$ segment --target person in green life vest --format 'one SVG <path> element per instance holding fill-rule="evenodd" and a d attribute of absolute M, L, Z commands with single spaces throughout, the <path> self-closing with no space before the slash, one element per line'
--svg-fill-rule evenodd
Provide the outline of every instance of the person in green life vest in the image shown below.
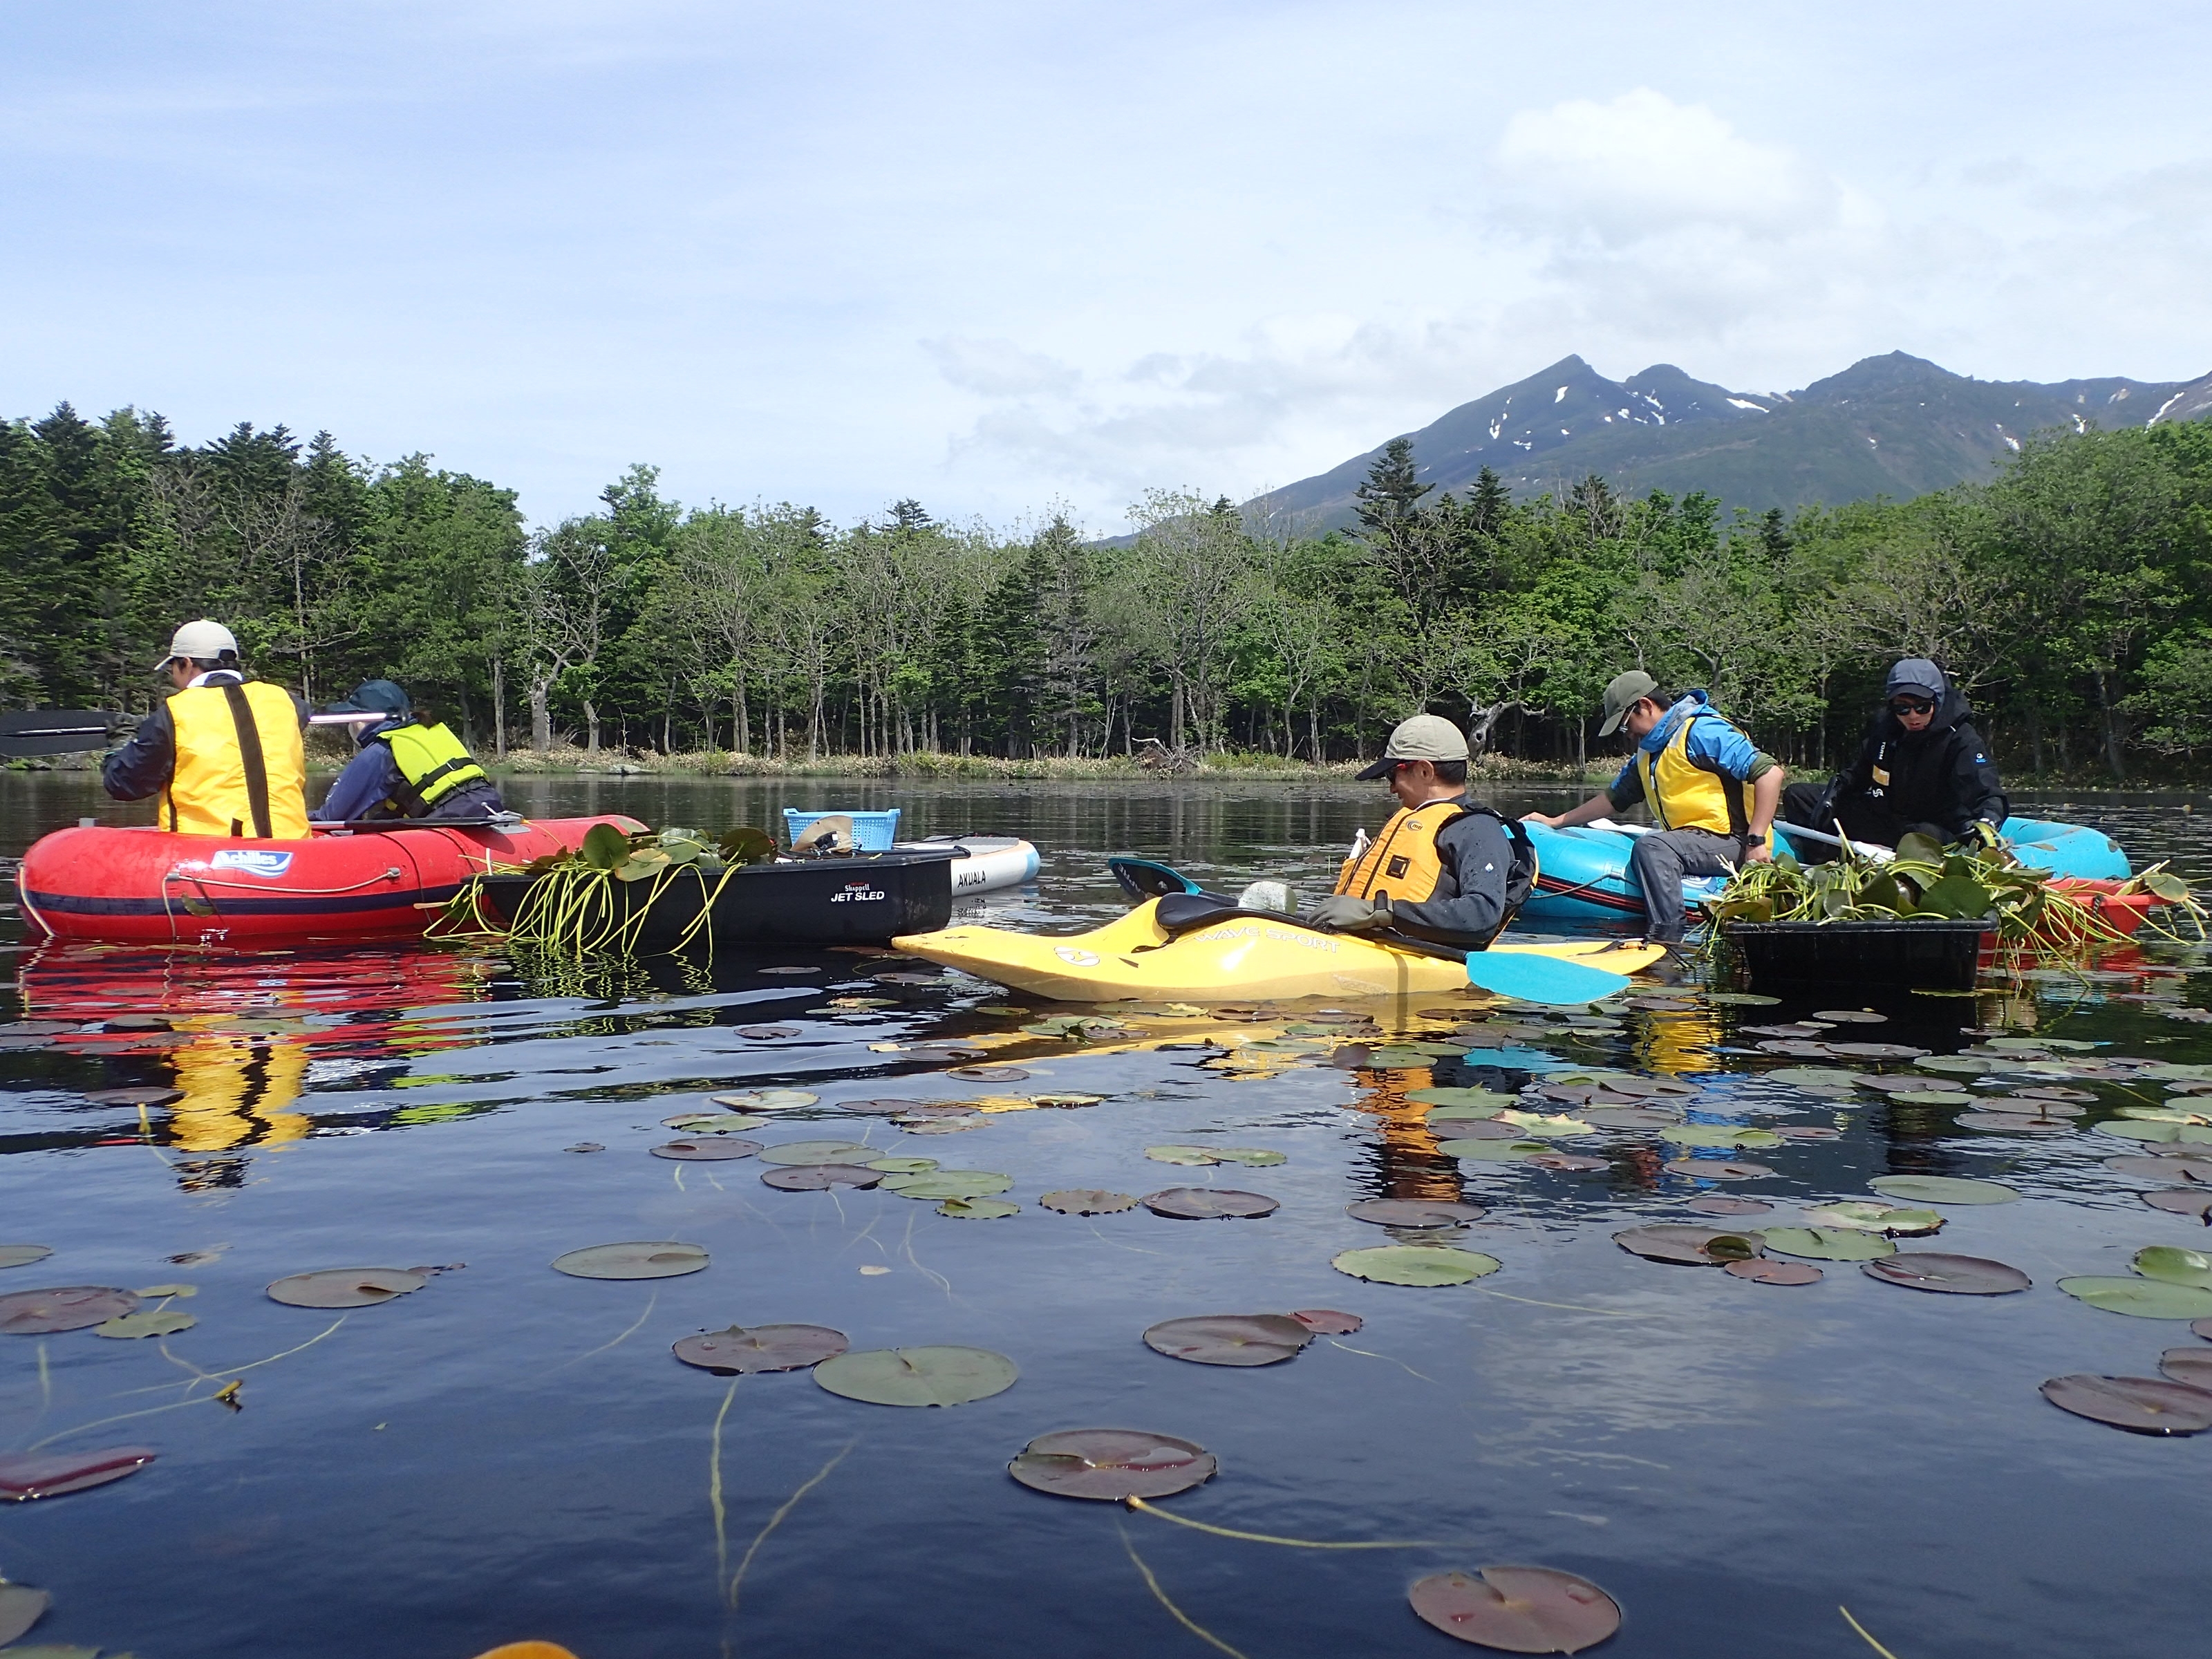
<path fill-rule="evenodd" d="M 1702 690 L 1670 697 L 1648 672 L 1634 669 L 1616 677 L 1605 689 L 1601 737 L 1625 730 L 1637 744 L 1630 759 L 1608 789 L 1562 814 L 1527 814 L 1529 820 L 1557 828 L 1572 827 L 1646 803 L 1659 830 L 1636 837 L 1628 870 L 1642 892 L 1647 916 L 1647 938 L 1656 943 L 1678 944 L 1686 927 L 1680 886 L 1685 877 L 1718 875 L 1772 857 L 1772 826 L 1787 775 L 1784 768 L 1711 705 Z"/>
<path fill-rule="evenodd" d="M 346 702 L 326 711 L 336 714 L 375 714 L 380 718 L 356 727 L 356 754 L 333 783 L 323 804 L 310 815 L 317 822 L 355 822 L 384 818 L 476 820 L 504 811 L 504 803 L 487 773 L 446 726 L 414 709 L 406 691 L 390 680 L 371 680 L 356 687 Z"/>

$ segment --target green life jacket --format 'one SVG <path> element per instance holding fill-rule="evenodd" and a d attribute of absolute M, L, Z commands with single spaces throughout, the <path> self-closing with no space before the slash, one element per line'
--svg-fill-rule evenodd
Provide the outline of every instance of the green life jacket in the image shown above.
<path fill-rule="evenodd" d="M 440 800 L 465 783 L 488 779 L 488 774 L 443 723 L 426 726 L 412 722 L 379 734 L 373 740 L 387 745 L 404 781 L 394 793 L 393 805 L 409 817 L 426 817 Z"/>

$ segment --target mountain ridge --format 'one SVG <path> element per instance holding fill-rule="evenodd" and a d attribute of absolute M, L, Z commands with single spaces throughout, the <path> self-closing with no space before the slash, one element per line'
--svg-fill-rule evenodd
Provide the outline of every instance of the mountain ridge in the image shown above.
<path fill-rule="evenodd" d="M 1604 378 L 1577 354 L 1451 410 L 1410 434 L 1421 480 L 1446 491 L 1469 484 L 1486 465 L 1520 497 L 1535 495 L 1596 471 L 1626 493 L 1705 491 L 1720 498 L 1724 510 L 1831 505 L 1880 495 L 1903 498 L 1984 477 L 2035 430 L 2070 424 L 2077 430 L 2212 416 L 2212 374 L 2185 382 L 2145 382 L 2116 375 L 2050 383 L 1978 381 L 1899 350 L 1866 358 L 1793 392 L 1747 392 L 1697 380 L 1673 363 L 1657 363 L 1616 382 Z M 1354 492 L 1383 445 L 1323 471 L 1252 499 L 1247 511 L 1292 520 L 1314 531 L 1352 523 Z"/>

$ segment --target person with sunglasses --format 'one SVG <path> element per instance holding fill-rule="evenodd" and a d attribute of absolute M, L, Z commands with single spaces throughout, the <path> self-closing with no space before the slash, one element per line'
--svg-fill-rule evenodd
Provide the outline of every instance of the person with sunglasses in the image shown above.
<path fill-rule="evenodd" d="M 1870 725 L 1856 761 L 1826 784 L 1795 784 L 1784 793 L 1784 821 L 1835 835 L 1838 818 L 1851 840 L 1893 847 L 1904 835 L 1918 831 L 1944 843 L 1996 844 L 2009 809 L 1986 742 L 1972 725 L 1969 702 L 1935 663 L 1922 658 L 1895 662 L 1886 678 L 1884 708 Z"/>

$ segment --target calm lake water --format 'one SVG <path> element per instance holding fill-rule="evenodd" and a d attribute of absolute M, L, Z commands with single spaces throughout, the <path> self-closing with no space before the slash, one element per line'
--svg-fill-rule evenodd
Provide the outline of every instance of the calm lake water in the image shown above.
<path fill-rule="evenodd" d="M 1648 1129 L 1602 1129 L 1559 1143 L 1603 1168 L 1561 1171 L 1443 1157 L 1407 1091 L 1474 1079 L 1465 1061 L 1386 1073 L 1328 1066 L 1328 1049 L 1234 1051 L 1280 1025 L 1183 1026 L 1212 1046 L 1166 1049 L 1019 1035 L 1021 1000 L 969 981 L 878 981 L 921 964 L 844 953 L 549 967 L 473 946 L 265 955 L 21 952 L 9 1018 L 70 1022 L 70 1033 L 0 1038 L 0 1241 L 51 1245 L 50 1260 L 0 1273 L 0 1290 L 190 1284 L 195 1327 L 164 1339 L 0 1335 L 0 1447 L 56 1453 L 137 1443 L 161 1455 L 127 1481 L 0 1510 L 0 1573 L 55 1596 L 34 1637 L 164 1659 L 455 1659 L 534 1635 L 597 1659 L 725 1655 L 1086 1656 L 1213 1653 L 1155 1596 L 1249 1659 L 1463 1652 L 1407 1610 L 1407 1585 L 1447 1568 L 1541 1563 L 1595 1579 L 1626 1610 L 1607 1653 L 1703 1659 L 1867 1656 L 1839 1606 L 1902 1659 L 2195 1655 L 2204 1651 L 2203 1540 L 2212 1534 L 2212 1438 L 2141 1437 L 2059 1412 L 2037 1386 L 2066 1372 L 2150 1376 L 2190 1324 L 2105 1313 L 2055 1288 L 2069 1274 L 2125 1274 L 2138 1248 L 2212 1241 L 2104 1160 L 2145 1149 L 2095 1125 L 2162 1095 L 2158 1082 L 1929 1073 L 1930 1086 L 1982 1096 L 2057 1082 L 2094 1096 L 2072 1128 L 2027 1135 L 1957 1127 L 1958 1108 L 1772 1081 L 1778 1067 L 1866 1063 L 1773 1057 L 1737 1027 L 1868 1005 L 1888 1018 L 1826 1034 L 1954 1053 L 1977 1024 L 2104 1043 L 2097 1055 L 2212 1062 L 2209 1029 L 2166 1011 L 2212 1001 L 2202 951 L 2154 943 L 2112 952 L 2101 973 L 1951 999 L 1867 994 L 1623 1013 L 1618 1030 L 1516 1037 L 1520 1060 L 1686 1079 L 1691 1121 L 1839 1131 L 1747 1155 L 1774 1173 L 1722 1184 L 1665 1170 L 1684 1151 Z M 623 810 L 658 823 L 780 823 L 780 808 L 901 805 L 908 834 L 1014 830 L 1040 844 L 1042 881 L 992 908 L 1008 925 L 1075 927 L 1121 908 L 1100 855 L 1134 850 L 1218 882 L 1273 874 L 1318 891 L 1355 828 L 1383 817 L 1381 786 L 726 784 L 604 779 L 524 781 L 509 800 L 538 814 Z M 1717 1192 L 1772 1203 L 1771 1226 L 1895 1171 L 2001 1181 L 2021 1202 L 1947 1209 L 1941 1235 L 1901 1243 L 2010 1262 L 2034 1287 L 1994 1298 L 1919 1294 L 1828 1261 L 1820 1284 L 1775 1286 L 1631 1256 L 1611 1237 Z M 888 1191 L 774 1191 L 755 1160 L 681 1164 L 647 1155 L 715 1091 L 763 1087 L 817 1094 L 752 1138 L 848 1139 L 1012 1177 L 1010 1219 L 959 1219 Z M 958 1343 L 1000 1352 L 1020 1368 L 1011 1389 L 950 1410 L 896 1410 L 836 1397 L 803 1371 L 730 1380 L 678 1364 L 669 1345 L 703 1329 L 781 1322 L 834 1326 L 859 1349 Z M 1229 1530 L 1317 1541 L 1432 1540 L 1401 1550 L 1313 1550 L 1224 1536 L 1016 1486 L 1004 1466 L 1033 1436 L 1086 1425 L 1146 1428 L 1202 1443 L 1220 1474 L 1159 1507 Z M 1434 1290 L 1365 1283 L 1332 1268 L 1337 1252 L 1392 1241 L 1344 1206 L 1376 1195 L 1465 1198 L 1488 1211 L 1454 1242 L 1504 1264 L 1478 1283 Z M 1352 1311 L 1365 1326 L 1263 1369 L 1202 1367 L 1153 1353 L 1139 1334 L 1167 1317 L 1317 1308 Z M 2099 824 L 2135 854 L 2212 878 L 2212 835 L 2172 797 L 2021 801 L 2022 812 Z M 1186 1185 L 1256 1189 L 1282 1202 L 1261 1220 L 1171 1221 L 1142 1208 L 1085 1219 L 1040 1208 L 1045 1191 Z M 459 1265 L 390 1304 L 338 1313 L 279 1305 L 264 1287 L 312 1268 Z M 707 1271 L 648 1283 L 574 1279 L 547 1263 L 581 1245 L 665 1237 L 705 1246 Z M 78 779 L 0 779 L 0 853 L 83 815 L 128 818 Z M 838 1103 L 882 1097 L 994 1102 L 981 1128 L 910 1137 Z M 1027 1078 L 981 1083 L 884 1045 L 971 1038 Z M 1279 1167 L 1182 1168 L 1146 1158 L 1160 1143 L 1268 1147 Z M 1473 996 L 1364 1011 L 1435 1036 L 1486 1006 Z M 85 1092 L 132 1085 L 185 1091 L 147 1116 Z M 1099 1097 L 1079 1109 L 1013 1109 L 1039 1092 Z M 98 1030 L 122 1014 L 164 1014 L 169 1031 Z"/>

